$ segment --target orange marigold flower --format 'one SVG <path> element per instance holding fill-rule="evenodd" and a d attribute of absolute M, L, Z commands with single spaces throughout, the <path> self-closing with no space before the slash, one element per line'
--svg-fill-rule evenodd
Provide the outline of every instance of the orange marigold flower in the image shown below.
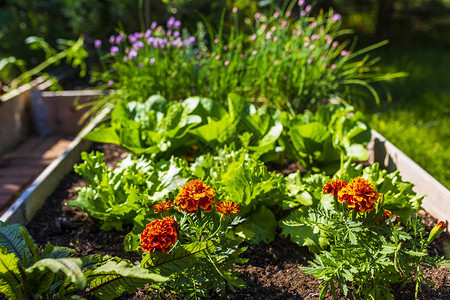
<path fill-rule="evenodd" d="M 236 214 L 240 212 L 238 204 L 232 201 L 221 201 L 217 204 L 216 205 L 216 210 L 220 212 L 225 215 Z"/>
<path fill-rule="evenodd" d="M 197 179 L 188 181 L 180 191 L 174 201 L 179 206 L 179 210 L 182 210 L 188 213 L 198 213 L 198 207 L 202 208 L 206 212 L 210 212 L 215 201 L 216 192 L 209 186 L 205 184 L 202 180 Z"/>
<path fill-rule="evenodd" d="M 161 211 L 166 211 L 170 209 L 171 207 L 176 206 L 169 200 L 165 201 L 167 202 L 159 202 L 155 205 L 151 206 L 156 209 L 155 210 L 154 212 L 155 214 Z"/>
<path fill-rule="evenodd" d="M 379 193 L 375 190 L 372 184 L 363 178 L 357 177 L 346 186 L 341 189 L 338 193 L 338 201 L 342 202 L 346 201 L 348 206 L 349 207 L 354 209 L 358 212 L 365 212 L 373 210 L 377 201 L 379 197 Z"/>
<path fill-rule="evenodd" d="M 174 219 L 172 215 L 171 217 L 167 217 L 161 220 L 161 219 L 156 220 L 146 225 L 146 229 L 142 232 L 140 236 L 140 240 L 142 244 L 142 252 L 153 252 L 157 251 L 165 253 L 169 252 L 170 250 L 177 240 L 178 236 L 178 231 L 179 227 L 178 223 Z"/>
<path fill-rule="evenodd" d="M 337 179 L 336 179 L 327 183 L 323 188 L 323 193 L 332 194 L 333 194 L 334 197 L 338 197 L 338 192 L 347 185 L 347 182 L 343 180 Z"/>

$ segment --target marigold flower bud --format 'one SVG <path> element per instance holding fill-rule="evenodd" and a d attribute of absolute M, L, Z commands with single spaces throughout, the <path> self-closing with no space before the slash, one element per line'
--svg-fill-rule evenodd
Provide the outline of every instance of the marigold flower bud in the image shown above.
<path fill-rule="evenodd" d="M 446 225 L 443 221 L 441 221 L 437 223 L 433 229 L 432 229 L 428 238 L 428 243 L 430 243 L 440 235 L 445 230 L 447 226 Z"/>
<path fill-rule="evenodd" d="M 159 202 L 155 205 L 151 206 L 156 209 L 155 210 L 154 212 L 155 214 L 161 211 L 162 212 L 164 212 L 168 210 L 172 207 L 175 206 L 170 200 L 165 201 L 167 202 Z"/>

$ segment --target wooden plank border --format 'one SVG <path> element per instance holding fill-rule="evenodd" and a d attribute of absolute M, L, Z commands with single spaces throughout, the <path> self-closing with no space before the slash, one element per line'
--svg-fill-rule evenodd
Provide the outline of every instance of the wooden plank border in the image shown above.
<path fill-rule="evenodd" d="M 82 137 L 95 128 L 98 124 L 104 120 L 113 107 L 107 107 L 90 122 L 77 136 L 69 145 L 65 152 L 52 162 L 35 180 L 31 185 L 5 212 L 0 218 L 0 220 L 9 224 L 17 223 L 26 224 L 30 221 L 45 202 L 47 198 L 59 184 L 63 177 L 73 169 L 73 165 L 79 161 L 81 152 L 88 150 L 92 143 L 87 141 L 82 140 Z"/>
<path fill-rule="evenodd" d="M 403 180 L 409 181 L 415 185 L 413 189 L 416 192 L 425 195 L 422 205 L 423 208 L 435 218 L 450 223 L 450 191 L 423 169 L 375 130 L 372 130 L 372 140 L 368 147 L 369 151 L 369 161 L 371 164 L 378 162 L 381 168 L 387 169 L 389 173 L 399 169 Z"/>

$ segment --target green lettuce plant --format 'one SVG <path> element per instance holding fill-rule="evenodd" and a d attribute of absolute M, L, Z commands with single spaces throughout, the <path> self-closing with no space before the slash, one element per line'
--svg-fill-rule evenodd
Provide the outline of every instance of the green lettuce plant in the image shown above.
<path fill-rule="evenodd" d="M 229 94 L 227 109 L 211 99 L 198 97 L 192 97 L 180 102 L 170 102 L 161 96 L 157 95 L 151 96 L 145 103 L 133 102 L 126 104 L 118 103 L 112 112 L 110 122 L 89 133 L 83 138 L 92 141 L 106 143 L 115 143 L 132 152 L 139 155 L 153 155 L 167 158 L 172 155 L 183 156 L 192 156 L 199 150 L 220 148 L 227 144 L 234 142 L 247 147 L 258 155 L 264 155 L 268 160 L 275 155 L 276 143 L 283 129 L 281 122 L 281 111 L 264 106 L 259 108 L 247 102 L 235 94 Z"/>
<path fill-rule="evenodd" d="M 307 112 L 290 117 L 286 115 L 282 122 L 285 129 L 280 140 L 280 143 L 287 157 L 295 160 L 308 169 L 317 172 L 325 172 L 328 174 L 333 174 L 345 160 L 350 159 L 357 161 L 364 161 L 368 159 L 368 152 L 365 147 L 371 138 L 371 134 L 370 129 L 363 116 L 360 112 L 355 111 L 353 107 L 340 104 L 321 105 L 315 113 Z"/>

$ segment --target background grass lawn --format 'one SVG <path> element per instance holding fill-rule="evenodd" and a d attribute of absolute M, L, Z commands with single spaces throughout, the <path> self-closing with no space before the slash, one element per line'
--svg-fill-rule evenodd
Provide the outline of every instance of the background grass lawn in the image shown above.
<path fill-rule="evenodd" d="M 382 61 L 382 68 L 386 71 L 404 71 L 409 73 L 408 77 L 388 82 L 388 88 L 392 95 L 392 102 L 373 108 L 367 116 L 372 127 L 388 139 L 407 155 L 415 161 L 446 187 L 450 189 L 450 60 L 450 53 L 446 47 L 431 46 L 413 47 L 409 44 L 404 46 L 388 45 L 379 51 Z"/>

